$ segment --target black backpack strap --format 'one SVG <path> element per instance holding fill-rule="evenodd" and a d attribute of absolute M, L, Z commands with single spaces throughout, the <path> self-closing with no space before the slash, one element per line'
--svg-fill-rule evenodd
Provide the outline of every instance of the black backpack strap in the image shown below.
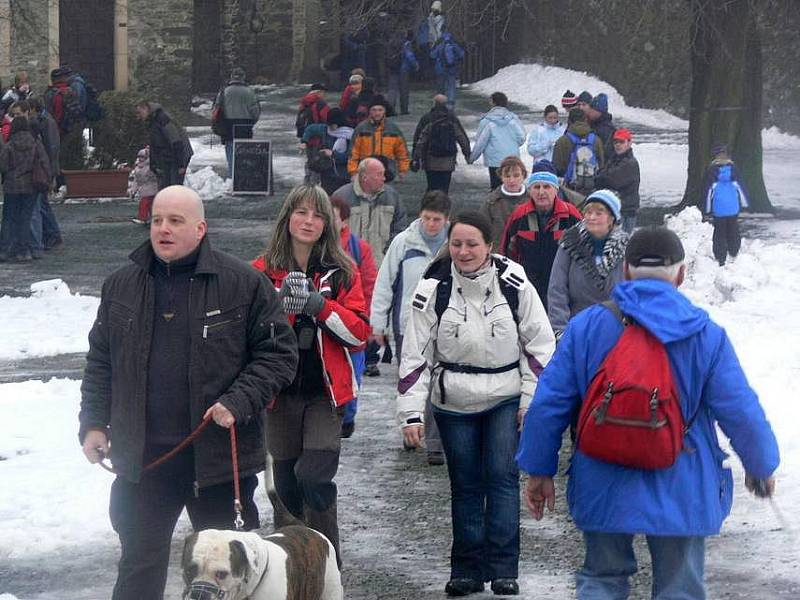
<path fill-rule="evenodd" d="M 448 273 L 447 276 L 440 280 L 436 288 L 436 294 L 434 308 L 437 319 L 437 324 L 441 322 L 441 317 L 448 307 L 452 286 L 452 275 Z"/>
<path fill-rule="evenodd" d="M 612 312 L 617 319 L 624 327 L 632 323 L 631 319 L 622 313 L 617 303 L 614 300 L 610 299 L 600 304 L 605 308 Z"/>

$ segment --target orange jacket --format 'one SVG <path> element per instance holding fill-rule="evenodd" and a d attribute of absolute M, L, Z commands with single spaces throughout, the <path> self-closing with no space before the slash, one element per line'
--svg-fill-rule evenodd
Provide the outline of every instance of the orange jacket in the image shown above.
<path fill-rule="evenodd" d="M 409 170 L 410 162 L 405 140 L 399 128 L 393 123 L 389 122 L 385 119 L 376 126 L 370 118 L 357 126 L 353 135 L 353 141 L 351 153 L 348 163 L 348 172 L 351 176 L 356 173 L 359 162 L 366 158 L 377 156 L 385 156 L 390 162 L 395 164 L 395 172 L 404 173 Z"/>

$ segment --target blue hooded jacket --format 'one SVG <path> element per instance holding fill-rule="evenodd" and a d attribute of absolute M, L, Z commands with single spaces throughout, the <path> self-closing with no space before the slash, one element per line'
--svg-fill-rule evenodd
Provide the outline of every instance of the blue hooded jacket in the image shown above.
<path fill-rule="evenodd" d="M 473 162 L 483 154 L 484 164 L 488 167 L 499 167 L 502 160 L 508 156 L 519 156 L 519 148 L 525 140 L 526 132 L 518 116 L 505 107 L 495 106 L 483 116 L 479 123 L 476 136 L 476 141 L 471 151 L 470 162 Z"/>
<path fill-rule="evenodd" d="M 716 434 L 715 421 L 730 439 L 747 472 L 758 478 L 767 478 L 780 463 L 777 442 L 756 395 L 747 382 L 733 348 L 723 329 L 667 282 L 647 279 L 619 283 L 611 294 L 623 313 L 632 317 L 664 343 L 671 362 L 686 424 L 696 417 L 684 439 L 684 449 L 672 467 L 660 470 L 637 470 L 595 460 L 578 451 L 572 456 L 567 493 L 569 508 L 576 525 L 583 531 L 679 536 L 705 536 L 717 534 L 731 507 L 733 482 L 730 470 L 721 466 L 726 454 L 720 449 Z M 576 413 L 594 374 L 623 331 L 621 323 L 607 308 L 594 305 L 572 318 L 552 359 L 541 376 L 525 421 L 517 458 L 520 468 L 528 474 L 551 477 L 556 473 L 562 434 Z"/>
<path fill-rule="evenodd" d="M 706 205 L 705 212 L 716 217 L 727 217 L 739 215 L 740 207 L 748 207 L 747 197 L 739 181 L 737 172 L 733 163 L 728 160 L 712 162 L 710 180 L 706 198 Z"/>

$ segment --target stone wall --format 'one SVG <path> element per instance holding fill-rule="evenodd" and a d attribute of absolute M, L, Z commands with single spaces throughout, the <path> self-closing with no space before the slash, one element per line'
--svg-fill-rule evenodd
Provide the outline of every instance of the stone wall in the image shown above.
<path fill-rule="evenodd" d="M 193 0 L 149 0 L 129 3 L 128 14 L 128 28 L 130 56 L 129 66 L 132 89 L 169 107 L 188 108 L 191 97 L 193 50 L 193 27 L 194 21 Z"/>
<path fill-rule="evenodd" d="M 28 72 L 34 91 L 41 93 L 50 84 L 49 73 L 51 69 L 51 57 L 56 52 L 49 38 L 51 13 L 50 6 L 53 0 L 25 0 L 7 2 L 10 9 L 10 25 L 9 48 L 1 50 L 7 52 L 6 72 L 0 73 L 3 86 L 7 87 L 13 83 L 14 74 L 22 69 Z"/>

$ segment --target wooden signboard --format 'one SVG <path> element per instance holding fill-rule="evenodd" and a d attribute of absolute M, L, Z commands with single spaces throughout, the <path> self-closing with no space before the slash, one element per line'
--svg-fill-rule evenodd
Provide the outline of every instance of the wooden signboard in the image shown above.
<path fill-rule="evenodd" d="M 243 139 L 235 139 L 233 143 L 233 194 L 257 194 L 261 195 L 273 193 L 273 183 L 271 141 L 267 140 Z"/>

